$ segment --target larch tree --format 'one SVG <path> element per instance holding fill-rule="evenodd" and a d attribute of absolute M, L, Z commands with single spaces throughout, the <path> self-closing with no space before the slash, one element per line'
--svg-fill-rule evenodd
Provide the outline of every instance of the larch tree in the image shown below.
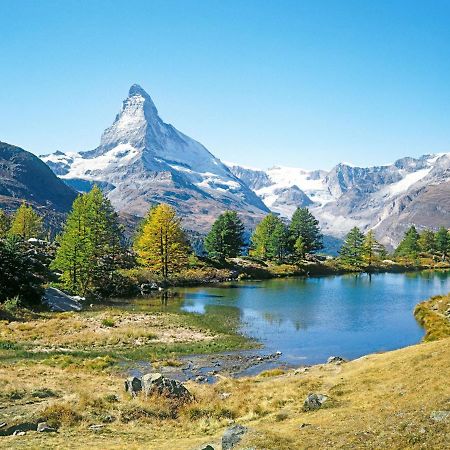
<path fill-rule="evenodd" d="M 39 238 L 43 232 L 43 227 L 42 218 L 34 211 L 32 207 L 23 202 L 13 215 L 10 229 L 9 230 L 9 234 L 20 238 L 24 240 L 27 240 L 31 238 Z"/>
<path fill-rule="evenodd" d="M 188 263 L 188 259 L 190 251 L 186 236 L 182 228 L 180 219 L 177 217 L 175 209 L 166 204 L 159 204 L 151 209 L 144 220 L 139 233 L 134 243 L 134 248 L 138 257 L 139 262 L 150 270 L 161 275 L 164 280 L 168 279 L 170 275 L 186 267 Z"/>
<path fill-rule="evenodd" d="M 363 256 L 366 263 L 371 266 L 375 260 L 386 257 L 386 251 L 383 245 L 376 240 L 374 232 L 371 229 L 364 238 L 363 245 Z"/>
<path fill-rule="evenodd" d="M 339 252 L 339 257 L 342 262 L 351 266 L 356 267 L 362 267 L 364 260 L 364 241 L 365 237 L 358 227 L 353 227 L 347 235 L 343 244 Z"/>
<path fill-rule="evenodd" d="M 96 185 L 90 192 L 78 196 L 75 200 L 61 235 L 58 239 L 59 245 L 55 259 L 52 264 L 52 268 L 61 272 L 61 280 L 66 288 L 73 292 L 84 296 L 96 290 L 104 290 L 112 280 L 115 271 L 121 267 L 124 250 L 122 243 L 122 232 L 117 215 L 113 209 L 109 200 L 104 195 Z"/>
<path fill-rule="evenodd" d="M 204 243 L 205 249 L 210 258 L 223 262 L 227 258 L 231 258 L 239 256 L 244 245 L 244 225 L 235 211 L 226 211 L 219 216 L 212 226 L 211 230 L 205 239 Z"/>

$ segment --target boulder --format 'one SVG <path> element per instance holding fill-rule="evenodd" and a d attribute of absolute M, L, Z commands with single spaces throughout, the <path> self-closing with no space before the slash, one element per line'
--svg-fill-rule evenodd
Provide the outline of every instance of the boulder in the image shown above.
<path fill-rule="evenodd" d="M 132 396 L 136 396 L 138 392 L 142 390 L 142 380 L 136 377 L 130 377 L 125 380 L 124 384 L 125 388 L 125 391 L 130 393 Z"/>
<path fill-rule="evenodd" d="M 336 364 L 338 365 L 348 361 L 339 356 L 330 356 L 327 360 L 327 364 Z"/>
<path fill-rule="evenodd" d="M 37 424 L 37 432 L 55 432 L 57 431 L 56 428 L 51 427 L 46 423 L 48 422 L 41 422 Z"/>
<path fill-rule="evenodd" d="M 328 399 L 327 395 L 311 393 L 310 392 L 304 402 L 303 410 L 306 411 L 310 411 L 319 409 Z"/>
<path fill-rule="evenodd" d="M 58 289 L 54 288 L 46 288 L 43 297 L 42 302 L 47 305 L 50 310 L 56 312 L 81 311 L 82 305 L 80 301 L 84 300 L 83 298 L 70 296 L 66 294 Z"/>
<path fill-rule="evenodd" d="M 238 444 L 241 440 L 244 435 L 248 430 L 248 428 L 238 424 L 237 424 L 228 428 L 225 432 L 222 437 L 222 450 L 230 450 Z"/>
<path fill-rule="evenodd" d="M 156 394 L 184 401 L 192 401 L 192 395 L 179 381 L 167 378 L 159 373 L 155 373 L 151 374 L 147 374 L 142 377 L 142 389 L 146 396 Z"/>

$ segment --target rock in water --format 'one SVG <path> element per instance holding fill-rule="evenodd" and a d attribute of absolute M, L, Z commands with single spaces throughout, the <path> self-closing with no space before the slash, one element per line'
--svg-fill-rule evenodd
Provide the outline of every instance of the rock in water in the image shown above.
<path fill-rule="evenodd" d="M 125 384 L 125 391 L 130 393 L 132 396 L 136 396 L 138 392 L 142 391 L 142 384 L 141 379 L 140 379 L 136 377 L 130 377 L 125 380 L 124 386 Z"/>
<path fill-rule="evenodd" d="M 319 409 L 328 398 L 326 395 L 320 394 L 310 393 L 307 397 L 304 402 L 303 410 L 306 411 L 316 410 Z"/>
<path fill-rule="evenodd" d="M 188 390 L 177 380 L 169 379 L 158 373 L 153 374 L 147 374 L 142 377 L 142 388 L 146 396 L 154 394 L 162 395 L 184 401 L 192 401 L 192 396 Z"/>
<path fill-rule="evenodd" d="M 243 436 L 248 430 L 248 428 L 238 424 L 230 427 L 226 430 L 222 438 L 222 450 L 230 450 L 238 444 L 241 440 Z"/>

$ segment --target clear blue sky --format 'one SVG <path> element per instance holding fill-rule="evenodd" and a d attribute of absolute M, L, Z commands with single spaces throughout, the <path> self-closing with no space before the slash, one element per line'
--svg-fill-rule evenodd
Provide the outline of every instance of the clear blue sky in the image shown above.
<path fill-rule="evenodd" d="M 407 155 L 450 151 L 450 1 L 312 0 L 307 1 L 269 0 L 163 0 L 159 1 L 41 0 L 0 0 L 0 140 L 12 143 L 39 154 L 55 151 L 77 151 L 95 148 L 105 127 L 111 124 L 131 84 L 139 83 L 150 93 L 163 119 L 202 143 L 219 158 L 254 166 L 289 165 L 310 168 L 329 168 L 339 161 L 349 161 L 359 165 L 380 164 Z"/>

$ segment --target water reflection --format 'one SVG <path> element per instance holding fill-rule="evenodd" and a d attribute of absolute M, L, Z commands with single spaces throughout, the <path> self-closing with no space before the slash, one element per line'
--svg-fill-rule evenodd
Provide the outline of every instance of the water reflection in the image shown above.
<path fill-rule="evenodd" d="M 262 341 L 268 351 L 283 351 L 285 361 L 297 361 L 302 358 L 311 363 L 323 361 L 331 354 L 338 354 L 350 358 L 373 352 L 397 348 L 418 342 L 424 333 L 413 317 L 413 307 L 420 301 L 434 295 L 445 293 L 450 290 L 450 279 L 447 271 L 398 274 L 348 275 L 328 277 L 272 280 L 231 284 L 232 290 L 225 285 L 217 287 L 181 289 L 177 291 L 182 299 L 180 306 L 185 311 L 200 313 L 231 314 L 241 322 L 240 331 Z"/>

